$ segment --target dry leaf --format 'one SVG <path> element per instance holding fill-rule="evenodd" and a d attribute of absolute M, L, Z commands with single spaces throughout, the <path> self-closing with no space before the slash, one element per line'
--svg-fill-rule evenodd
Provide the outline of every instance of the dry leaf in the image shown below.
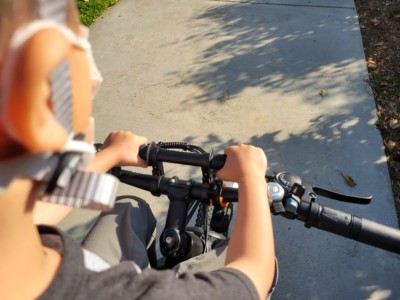
<path fill-rule="evenodd" d="M 371 58 L 370 57 L 367 61 L 367 67 L 371 68 L 375 68 L 376 66 L 376 62 Z"/>
<path fill-rule="evenodd" d="M 357 185 L 356 183 L 351 176 L 344 174 L 346 173 L 341 173 L 341 174 L 348 184 L 352 187 L 356 186 Z"/>
<path fill-rule="evenodd" d="M 392 140 L 388 140 L 386 143 L 386 148 L 387 146 L 388 150 L 392 151 L 396 146 L 396 142 L 395 142 Z"/>
<path fill-rule="evenodd" d="M 327 92 L 327 90 L 326 89 L 322 89 L 319 93 L 320 96 L 322 97 L 326 96 Z"/>
<path fill-rule="evenodd" d="M 400 127 L 400 124 L 398 120 L 396 119 L 391 119 L 389 122 L 389 126 L 393 129 L 395 129 L 399 127 Z"/>

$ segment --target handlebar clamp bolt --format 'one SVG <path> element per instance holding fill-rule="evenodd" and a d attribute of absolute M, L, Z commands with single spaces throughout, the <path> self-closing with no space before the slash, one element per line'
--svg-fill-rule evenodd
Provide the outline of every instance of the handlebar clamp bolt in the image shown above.
<path fill-rule="evenodd" d="M 160 237 L 160 247 L 161 253 L 165 256 L 175 253 L 179 248 L 181 244 L 181 239 L 178 230 L 174 228 L 166 228 L 168 229 L 164 229 Z"/>
<path fill-rule="evenodd" d="M 315 201 L 317 197 L 317 195 L 316 194 L 311 192 L 312 193 L 309 193 L 310 198 L 311 202 L 315 202 Z"/>

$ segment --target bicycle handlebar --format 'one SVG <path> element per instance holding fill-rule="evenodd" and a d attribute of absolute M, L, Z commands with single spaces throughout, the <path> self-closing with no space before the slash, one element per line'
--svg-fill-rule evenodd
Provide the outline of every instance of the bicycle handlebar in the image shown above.
<path fill-rule="evenodd" d="M 392 252 L 400 254 L 400 230 L 393 228 L 347 213 L 321 205 L 315 202 L 316 196 L 312 186 L 302 182 L 298 176 L 290 173 L 279 173 L 272 177 L 265 176 L 269 179 L 268 187 L 271 195 L 271 188 L 275 189 L 272 194 L 273 199 L 271 209 L 275 215 L 281 215 L 290 219 L 297 219 L 304 222 L 307 228 L 313 227 L 342 236 Z M 190 195 L 192 199 L 206 203 L 210 203 L 210 183 L 203 183 L 180 180 L 176 177 L 170 178 L 163 176 L 153 176 L 122 170 L 118 176 L 121 181 L 128 184 L 148 191 L 155 195 L 163 194 L 168 195 L 171 183 L 190 187 Z M 210 153 L 188 153 L 163 149 L 152 143 L 141 148 L 139 154 L 142 159 L 146 160 L 149 165 L 159 162 L 165 162 L 196 166 L 206 167 L 216 170 L 223 168 L 227 155 L 214 155 Z M 221 195 L 225 202 L 237 202 L 237 189 L 231 188 L 222 188 Z M 372 197 L 354 198 L 360 203 L 367 204 Z M 324 191 L 323 196 L 329 196 L 329 192 Z M 308 197 L 312 200 L 304 199 Z"/>
<path fill-rule="evenodd" d="M 146 161 L 148 165 L 153 165 L 154 162 L 160 162 L 175 163 L 185 165 L 197 166 L 202 167 L 208 167 L 212 169 L 217 170 L 221 169 L 224 165 L 226 160 L 226 154 L 220 154 L 214 155 L 212 152 L 208 153 L 203 153 L 181 152 L 169 150 L 158 147 L 155 143 L 150 143 L 150 144 L 142 146 L 139 151 L 139 155 L 142 159 Z"/>
<path fill-rule="evenodd" d="M 357 216 L 321 205 L 315 202 L 310 202 L 305 201 L 301 204 L 304 208 L 303 212 L 300 211 L 297 219 L 303 221 L 307 228 L 313 227 L 348 238 L 352 239 L 356 241 L 376 247 L 395 253 L 400 254 L 400 230 L 389 227 L 367 219 L 361 218 Z"/>

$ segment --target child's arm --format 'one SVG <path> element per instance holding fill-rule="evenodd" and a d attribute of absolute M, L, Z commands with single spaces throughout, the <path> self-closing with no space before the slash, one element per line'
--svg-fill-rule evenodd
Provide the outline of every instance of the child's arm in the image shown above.
<path fill-rule="evenodd" d="M 103 150 L 97 153 L 93 163 L 89 166 L 87 170 L 93 172 L 105 172 L 115 166 L 136 166 L 145 167 L 148 165 L 138 155 L 139 147 L 142 145 L 147 143 L 147 139 L 145 137 L 139 136 L 127 131 L 115 131 L 110 133 L 103 144 Z M 36 201 L 33 215 L 35 224 L 42 224 L 55 225 L 62 221 L 71 211 L 71 207 L 38 201 Z"/>
<path fill-rule="evenodd" d="M 238 213 L 228 247 L 225 267 L 233 268 L 241 271 L 247 275 L 255 285 L 261 299 L 265 299 L 273 281 L 275 266 L 275 258 L 273 232 L 267 193 L 267 184 L 265 178 L 267 163 L 266 157 L 261 149 L 250 146 L 240 145 L 241 146 L 230 147 L 226 149 L 227 159 L 225 166 L 216 174 L 221 178 L 239 183 L 239 196 Z"/>
<path fill-rule="evenodd" d="M 72 210 L 72 207 L 56 204 L 45 202 L 38 200 L 35 204 L 33 212 L 33 220 L 34 224 L 56 225 L 62 221 Z"/>
<path fill-rule="evenodd" d="M 94 172 L 105 172 L 116 166 L 130 166 L 147 167 L 146 162 L 139 157 L 139 147 L 144 144 L 147 144 L 147 138 L 139 136 L 127 131 L 113 131 L 108 136 L 104 142 L 102 151 L 96 154 L 95 160 L 87 170 Z"/>

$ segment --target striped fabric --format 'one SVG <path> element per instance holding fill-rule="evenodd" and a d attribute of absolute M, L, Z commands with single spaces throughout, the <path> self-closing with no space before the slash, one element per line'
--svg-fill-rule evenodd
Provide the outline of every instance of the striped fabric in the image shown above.
<path fill-rule="evenodd" d="M 65 59 L 56 67 L 51 76 L 50 82 L 52 97 L 53 110 L 57 119 L 64 128 L 70 133 L 72 132 L 72 89 L 70 75 L 69 63 L 67 59 Z M 59 24 L 66 25 L 67 1 L 69 0 L 37 0 L 39 5 L 39 14 L 42 19 L 51 20 Z"/>
<path fill-rule="evenodd" d="M 96 209 L 104 209 L 111 208 L 113 205 L 119 181 L 115 177 L 108 174 L 91 173 L 80 171 L 76 172 L 74 168 L 70 168 L 66 167 L 57 179 L 57 186 L 55 190 L 43 197 L 42 201 L 65 205 L 75 207 L 82 207 Z M 56 68 L 53 72 L 50 79 L 52 105 L 56 117 L 60 124 L 65 128 L 68 133 L 73 134 L 72 113 L 72 90 L 69 61 L 65 58 Z M 40 5 L 39 13 L 42 18 L 54 21 L 60 24 L 66 25 L 67 0 L 38 0 Z"/>
<path fill-rule="evenodd" d="M 70 75 L 69 64 L 68 60 L 64 60 L 59 64 L 53 72 L 51 76 L 50 82 L 52 97 L 53 110 L 59 123 L 70 133 L 72 132 L 72 89 Z"/>
<path fill-rule="evenodd" d="M 42 199 L 42 201 L 70 206 L 78 208 L 81 207 L 95 209 L 108 209 L 112 207 L 117 190 L 118 180 L 113 176 L 108 174 L 92 173 L 78 171 L 73 177 L 68 187 L 63 189 L 57 188 L 50 194 L 46 194 Z"/>
<path fill-rule="evenodd" d="M 61 24 L 65 24 L 66 22 L 67 0 L 38 0 L 39 6 L 39 13 L 41 18 L 45 19 L 49 19 L 57 22 Z"/>

